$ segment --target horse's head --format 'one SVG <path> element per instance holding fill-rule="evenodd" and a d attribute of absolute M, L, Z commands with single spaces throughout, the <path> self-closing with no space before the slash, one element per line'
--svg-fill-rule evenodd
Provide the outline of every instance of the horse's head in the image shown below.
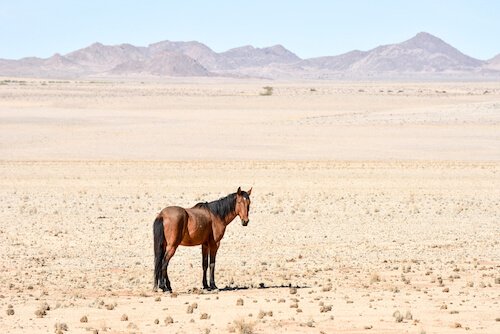
<path fill-rule="evenodd" d="M 251 199 L 250 201 L 250 196 L 252 189 L 252 188 L 246 192 L 241 190 L 241 187 L 239 187 L 236 194 L 236 202 L 235 211 L 240 218 L 243 226 L 247 226 L 249 222 L 248 214 L 249 214 Z"/>

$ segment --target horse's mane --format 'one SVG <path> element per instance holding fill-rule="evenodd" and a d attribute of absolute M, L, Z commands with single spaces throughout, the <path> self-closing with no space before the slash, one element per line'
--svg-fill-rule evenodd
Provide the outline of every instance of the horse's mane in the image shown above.
<path fill-rule="evenodd" d="M 193 208 L 203 208 L 208 210 L 214 214 L 222 219 L 226 217 L 229 213 L 234 212 L 236 204 L 236 193 L 233 193 L 214 201 L 210 202 L 201 202 L 196 204 Z M 245 197 L 245 193 L 247 197 L 249 195 L 245 192 L 243 192 Z"/>

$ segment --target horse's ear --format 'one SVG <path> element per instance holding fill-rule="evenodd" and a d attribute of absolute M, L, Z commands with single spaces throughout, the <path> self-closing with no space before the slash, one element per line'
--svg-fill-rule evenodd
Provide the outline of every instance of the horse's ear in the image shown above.
<path fill-rule="evenodd" d="M 252 186 L 247 192 L 250 197 L 253 187 Z"/>
<path fill-rule="evenodd" d="M 239 187 L 237 191 L 237 195 L 241 195 L 241 187 Z"/>

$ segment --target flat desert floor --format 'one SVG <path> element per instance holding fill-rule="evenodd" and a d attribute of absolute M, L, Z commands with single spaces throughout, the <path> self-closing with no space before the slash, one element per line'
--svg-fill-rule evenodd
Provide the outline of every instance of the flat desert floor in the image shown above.
<path fill-rule="evenodd" d="M 378 333 L 500 333 L 500 83 L 289 83 L 217 81 L 192 84 L 180 80 L 167 82 L 66 81 L 14 80 L 0 80 L 0 332 L 15 333 Z M 217 256 L 216 279 L 220 291 L 201 291 L 201 251 L 199 247 L 179 247 L 169 268 L 174 294 L 152 292 L 153 274 L 152 222 L 159 210 L 168 205 L 192 206 L 198 202 L 214 200 L 236 191 L 237 187 L 253 188 L 249 226 L 243 227 L 238 217 L 228 227 Z M 273 86 L 272 96 L 262 96 L 263 86 Z"/>

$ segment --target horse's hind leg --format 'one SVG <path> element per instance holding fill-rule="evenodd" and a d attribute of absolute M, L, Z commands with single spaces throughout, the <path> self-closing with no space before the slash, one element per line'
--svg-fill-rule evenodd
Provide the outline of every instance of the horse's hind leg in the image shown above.
<path fill-rule="evenodd" d="M 172 290 L 169 278 L 168 277 L 168 265 L 170 260 L 173 256 L 174 255 L 177 248 L 177 246 L 175 246 L 167 244 L 165 256 L 163 261 L 162 270 L 162 276 L 164 279 L 164 285 L 162 281 L 161 288 L 166 292 L 171 292 Z"/>

